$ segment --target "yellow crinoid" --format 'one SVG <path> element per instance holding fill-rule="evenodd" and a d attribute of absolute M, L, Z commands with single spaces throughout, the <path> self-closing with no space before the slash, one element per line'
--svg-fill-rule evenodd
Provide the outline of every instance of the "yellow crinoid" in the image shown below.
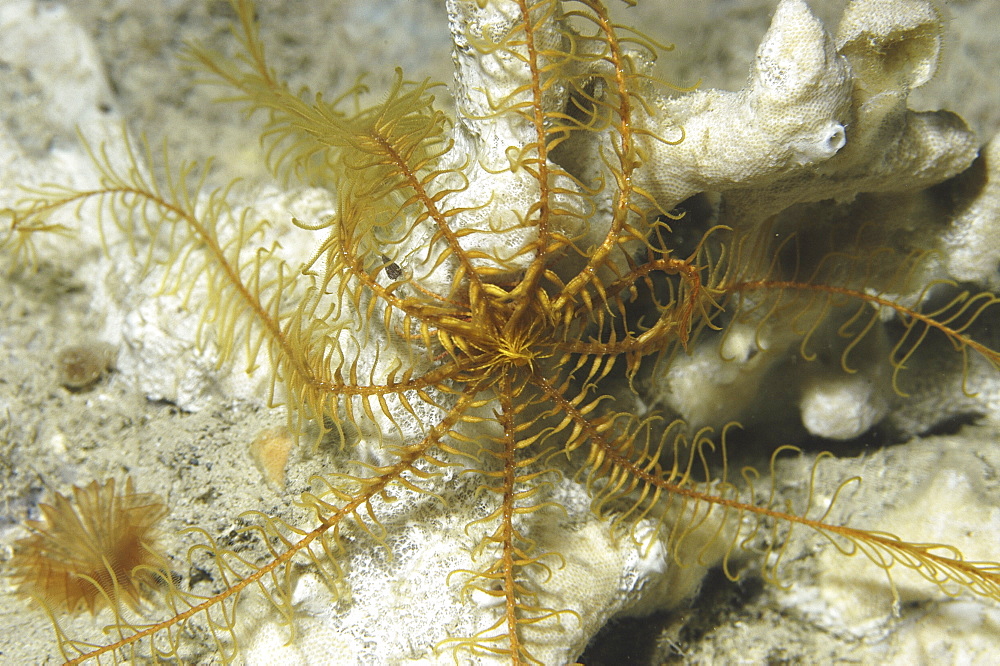
<path fill-rule="evenodd" d="M 580 584 L 579 543 L 629 544 L 647 579 L 630 581 L 629 602 L 656 607 L 650 589 L 676 603 L 697 588 L 703 568 L 718 565 L 731 576 L 736 555 L 761 552 L 764 573 L 775 579 L 793 527 L 805 527 L 882 568 L 910 569 L 950 593 L 959 588 L 1000 600 L 998 565 L 966 562 L 957 550 L 846 526 L 831 519 L 840 484 L 827 494 L 814 489 L 815 466 L 803 477 L 805 504 L 793 507 L 749 466 L 734 475 L 718 415 L 730 415 L 706 374 L 738 365 L 747 377 L 816 357 L 849 378 L 861 364 L 880 369 L 859 375 L 903 392 L 900 378 L 929 338 L 951 344 L 964 360 L 996 370 L 1000 355 L 972 333 L 998 298 L 941 281 L 918 236 L 910 246 L 861 216 L 847 231 L 807 206 L 887 190 L 891 181 L 919 190 L 967 168 L 976 151 L 966 128 L 950 114 L 908 116 L 904 94 L 875 99 L 852 76 L 848 59 L 874 55 L 838 47 L 799 0 L 781 2 L 773 31 L 744 94 L 694 92 L 682 109 L 650 72 L 660 46 L 613 22 L 599 0 L 450 0 L 457 72 L 454 117 L 437 109 L 431 84 L 398 78 L 381 103 L 364 108 L 353 90 L 334 102 L 287 86 L 269 66 L 250 0 L 233 0 L 241 52 L 234 59 L 194 46 L 189 58 L 236 102 L 267 117 L 263 138 L 269 163 L 279 177 L 334 191 L 336 211 L 324 217 L 266 222 L 230 202 L 230 188 L 206 191 L 196 168 L 186 164 L 160 184 L 139 166 L 153 155 L 129 147 L 125 167 L 104 148 L 90 148 L 102 182 L 92 189 L 40 188 L 9 212 L 12 231 L 41 230 L 56 209 L 97 210 L 103 238 L 119 236 L 170 291 L 205 285 L 205 298 L 188 304 L 201 313 L 204 342 L 218 345 L 222 364 L 243 353 L 251 367 L 270 359 L 271 384 L 301 439 L 358 461 L 318 478 L 300 500 L 312 516 L 304 525 L 256 512 L 242 529 L 255 549 L 243 552 L 203 530 L 188 555 L 217 587 L 201 595 L 167 579 L 160 617 L 137 620 L 118 607 L 113 638 L 102 646 L 60 635 L 66 659 L 192 659 L 190 644 L 209 645 L 227 660 L 243 649 L 270 655 L 245 624 L 283 625 L 282 646 L 337 632 L 316 619 L 349 602 L 352 556 L 366 549 L 375 558 L 407 557 L 419 546 L 391 531 L 412 524 L 447 532 L 446 572 L 432 584 L 466 613 L 405 637 L 411 657 L 546 664 L 575 658 L 592 629 L 587 608 L 550 591 Z M 706 191 L 722 193 L 728 227 L 690 213 Z M 306 255 L 286 255 L 270 234 L 281 225 L 313 240 Z M 302 598 L 309 584 L 323 589 L 329 604 L 319 611 Z M 581 495 L 600 530 L 573 511 Z M 929 158 L 921 142 L 937 146 L 951 139 L 945 155 Z M 799 230 L 790 216 L 814 215 L 814 228 Z M 787 448 L 772 442 L 771 474 Z M 365 659 L 403 659 L 370 647 Z M 586 626 L 577 642 L 551 639 Z M 887 120 L 912 120 L 893 135 Z M 794 68 L 780 56 L 802 54 Z"/>

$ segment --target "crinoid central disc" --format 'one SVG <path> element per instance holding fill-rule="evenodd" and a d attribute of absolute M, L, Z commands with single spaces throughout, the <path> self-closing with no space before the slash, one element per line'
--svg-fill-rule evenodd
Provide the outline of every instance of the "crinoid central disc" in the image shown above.
<path fill-rule="evenodd" d="M 506 363 L 516 367 L 531 366 L 536 358 L 536 350 L 532 348 L 530 341 L 516 338 L 504 338 L 498 341 L 497 351 L 498 359 Z"/>
<path fill-rule="evenodd" d="M 540 304 L 530 295 L 521 293 L 514 297 L 508 290 L 496 285 L 486 285 L 482 291 L 470 290 L 468 316 L 462 319 L 461 324 L 450 330 L 450 342 L 457 348 L 462 349 L 474 359 L 472 365 L 485 374 L 492 373 L 508 369 L 526 367 L 533 371 L 538 359 L 551 356 L 551 346 L 545 343 L 552 337 L 551 324 L 548 317 L 540 311 Z"/>

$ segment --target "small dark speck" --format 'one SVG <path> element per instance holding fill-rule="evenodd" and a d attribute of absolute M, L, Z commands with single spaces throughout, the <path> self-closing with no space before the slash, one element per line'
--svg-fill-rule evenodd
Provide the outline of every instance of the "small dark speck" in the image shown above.
<path fill-rule="evenodd" d="M 196 501 L 203 503 L 208 503 L 216 499 L 221 495 L 219 491 L 213 487 L 204 493 L 196 497 Z"/>
<path fill-rule="evenodd" d="M 210 583 L 213 579 L 210 573 L 201 568 L 192 566 L 189 573 L 189 590 L 197 584 L 204 581 L 209 581 Z"/>
<path fill-rule="evenodd" d="M 382 260 L 386 263 L 385 270 L 388 277 L 393 280 L 398 280 L 403 276 L 403 272 L 399 265 L 394 262 L 391 262 L 389 258 L 382 254 Z"/>

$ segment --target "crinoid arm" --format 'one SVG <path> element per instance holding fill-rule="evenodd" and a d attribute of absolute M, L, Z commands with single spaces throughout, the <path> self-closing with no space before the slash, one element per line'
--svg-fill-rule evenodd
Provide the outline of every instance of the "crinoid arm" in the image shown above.
<path fill-rule="evenodd" d="M 35 268 L 38 260 L 35 242 L 38 234 L 69 234 L 70 229 L 64 225 L 57 223 L 43 222 L 39 220 L 30 221 L 18 216 L 14 209 L 0 210 L 0 217 L 8 218 L 0 232 L 0 251 L 11 256 L 10 270 L 22 267 Z"/>
<path fill-rule="evenodd" d="M 965 289 L 952 280 L 927 278 L 938 259 L 930 252 L 900 253 L 888 247 L 858 249 L 858 255 L 843 251 L 824 254 L 808 276 L 790 275 L 782 276 L 776 267 L 790 248 L 781 247 L 766 274 L 756 279 L 735 279 L 720 286 L 720 290 L 735 297 L 732 309 L 741 318 L 756 323 L 759 331 L 775 325 L 771 318 L 788 321 L 804 359 L 816 359 L 816 338 L 823 335 L 822 328 L 837 322 L 836 336 L 844 341 L 839 357 L 841 369 L 848 374 L 858 372 L 854 356 L 881 323 L 893 318 L 898 320 L 901 330 L 891 342 L 888 360 L 891 367 L 891 387 L 897 393 L 906 398 L 900 379 L 910 360 L 929 336 L 941 336 L 962 358 L 963 390 L 967 391 L 969 354 L 974 354 L 995 370 L 1000 370 L 1000 353 L 974 336 L 979 320 L 993 317 L 1000 300 L 993 292 Z M 790 252 L 797 252 L 793 241 Z"/>

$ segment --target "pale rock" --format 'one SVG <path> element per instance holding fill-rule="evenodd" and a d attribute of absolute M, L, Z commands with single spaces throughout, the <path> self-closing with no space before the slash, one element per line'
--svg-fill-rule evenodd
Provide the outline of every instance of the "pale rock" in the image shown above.
<path fill-rule="evenodd" d="M 942 241 L 943 250 L 947 259 L 947 271 L 950 276 L 960 281 L 981 283 L 992 289 L 1000 288 L 1000 137 L 995 136 L 981 151 L 973 185 L 975 189 L 969 200 L 960 209 Z"/>
<path fill-rule="evenodd" d="M 926 284 L 952 276 L 984 277 L 996 263 L 994 244 L 988 239 L 995 223 L 989 212 L 997 199 L 989 185 L 949 229 L 926 189 L 965 171 L 976 157 L 978 141 L 960 117 L 947 111 L 914 111 L 907 108 L 908 93 L 932 77 L 940 57 L 942 17 L 927 0 L 856 0 L 847 6 L 836 40 L 829 36 L 802 1 L 782 0 L 758 53 L 748 85 L 740 94 L 711 91 L 678 97 L 662 107 L 668 120 L 674 117 L 670 109 L 696 108 L 683 122 L 666 121 L 665 130 L 683 126 L 687 136 L 678 146 L 659 144 L 653 164 L 676 170 L 687 164 L 697 173 L 717 173 L 718 164 L 730 165 L 731 175 L 693 180 L 675 173 L 666 183 L 692 183 L 660 200 L 668 207 L 696 191 L 721 190 L 715 223 L 762 236 L 796 237 L 803 263 L 794 278 L 804 281 L 819 267 L 808 263 L 810 257 L 839 252 L 851 253 L 860 229 L 879 229 L 900 258 L 915 250 L 944 246 L 945 258 L 927 260 L 918 270 L 905 275 L 903 260 L 877 263 L 863 284 L 851 285 L 911 308 L 920 307 Z M 725 418 L 740 420 L 762 394 L 795 401 L 807 432 L 842 440 L 860 435 L 888 415 L 896 402 L 887 396 L 892 346 L 876 327 L 846 362 L 867 368 L 867 377 L 833 381 L 833 371 L 818 379 L 809 362 L 771 372 L 767 358 L 787 358 L 806 336 L 803 361 L 822 349 L 835 365 L 850 336 L 837 330 L 847 317 L 856 316 L 855 335 L 865 321 L 867 307 L 849 308 L 814 327 L 821 302 L 782 309 L 756 308 L 753 293 L 743 296 L 740 326 L 754 331 L 759 353 L 728 354 L 722 347 L 735 339 L 729 331 L 722 341 L 706 335 L 685 359 L 679 357 L 651 387 L 662 403 L 695 424 L 719 427 Z M 742 117 L 737 101 L 752 99 L 753 123 L 743 122 L 744 134 L 732 129 L 732 118 Z M 828 261 L 817 279 L 840 280 L 836 261 Z M 784 146 L 780 151 L 745 133 L 752 130 Z M 882 307 L 878 315 L 886 326 L 898 315 Z M 699 146 L 699 137 L 705 137 L 697 160 L 685 154 Z M 806 300 L 806 295 L 792 291 L 782 298 Z M 716 150 L 709 138 L 727 144 Z M 769 256 L 759 257 L 764 270 Z M 707 158 L 714 166 L 700 167 Z"/>
<path fill-rule="evenodd" d="M 876 381 L 866 373 L 846 374 L 837 369 L 831 372 L 814 374 L 806 381 L 801 393 L 799 405 L 803 424 L 810 434 L 834 440 L 847 440 L 859 437 L 876 425 L 889 413 L 891 388 L 887 381 Z"/>
<path fill-rule="evenodd" d="M 891 587 L 885 572 L 860 555 L 848 558 L 823 538 L 820 553 L 810 565 L 816 586 L 798 584 L 776 594 L 788 613 L 802 614 L 824 630 L 852 636 L 858 647 L 857 655 L 862 661 L 876 659 L 882 663 L 933 663 L 940 660 L 987 664 L 1000 647 L 997 630 L 1000 613 L 990 601 L 964 593 L 959 585 L 948 585 L 950 596 L 929 586 L 925 579 L 897 563 L 890 569 Z M 842 503 L 851 505 L 851 526 L 876 530 L 892 525 L 891 532 L 913 543 L 944 543 L 958 548 L 969 562 L 984 561 L 994 557 L 995 541 L 982 537 L 1000 531 L 1000 490 L 995 482 L 1000 456 L 979 445 L 980 440 L 993 441 L 996 431 L 986 428 L 967 428 L 955 435 L 914 440 L 901 449 L 887 449 L 865 457 L 860 470 L 855 463 L 844 470 L 862 477 L 860 485 L 851 487 Z M 830 466 L 819 490 L 828 497 L 839 482 L 835 467 L 845 467 L 839 463 L 823 463 Z M 891 471 L 903 456 L 906 460 L 906 480 Z"/>

